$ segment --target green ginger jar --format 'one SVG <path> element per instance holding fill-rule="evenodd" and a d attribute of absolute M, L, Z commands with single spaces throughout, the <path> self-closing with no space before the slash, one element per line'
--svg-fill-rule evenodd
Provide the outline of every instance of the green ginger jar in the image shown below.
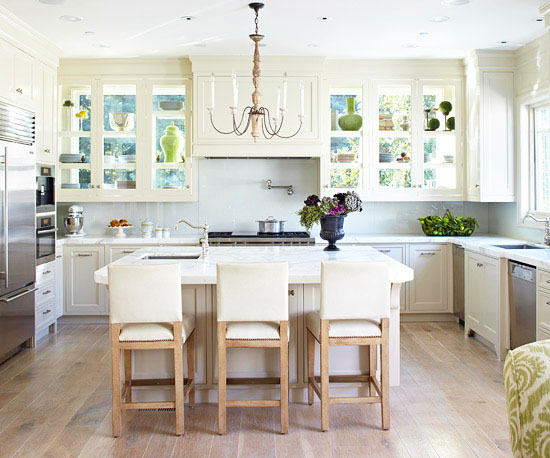
<path fill-rule="evenodd" d="M 362 116 L 358 115 L 355 111 L 355 97 L 346 97 L 347 109 L 347 114 L 342 116 L 338 119 L 338 123 L 341 129 L 345 131 L 357 131 L 361 129 L 362 125 Z"/>
<path fill-rule="evenodd" d="M 170 125 L 165 129 L 165 135 L 162 136 L 160 140 L 160 144 L 165 156 L 165 162 L 172 163 L 178 161 L 178 155 L 183 145 L 184 140 L 181 131 L 176 127 L 172 121 Z"/>

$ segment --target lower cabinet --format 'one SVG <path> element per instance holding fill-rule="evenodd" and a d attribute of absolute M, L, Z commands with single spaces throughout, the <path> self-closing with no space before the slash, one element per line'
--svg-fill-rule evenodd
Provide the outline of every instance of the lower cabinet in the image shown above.
<path fill-rule="evenodd" d="M 103 315 L 108 313 L 107 296 L 105 287 L 94 282 L 94 272 L 105 265 L 105 254 L 104 246 L 93 245 L 87 246 L 77 246 L 65 247 L 64 252 L 64 278 L 65 308 L 64 313 L 67 315 Z"/>
<path fill-rule="evenodd" d="M 465 331 L 467 332 L 471 330 L 495 346 L 498 352 L 500 320 L 500 280 L 499 260 L 467 251 L 465 255 Z"/>
<path fill-rule="evenodd" d="M 541 269 L 537 269 L 537 284 L 536 307 L 536 322 L 537 326 L 536 335 L 536 340 L 541 340 L 550 339 L 550 273 Z"/>
<path fill-rule="evenodd" d="M 409 298 L 408 311 L 416 313 L 439 313 L 452 312 L 452 301 L 450 300 L 449 283 L 449 245 L 445 244 L 411 244 L 409 250 L 409 265 L 414 271 L 414 280 L 408 284 L 410 293 Z"/>
<path fill-rule="evenodd" d="M 373 248 L 393 259 L 403 264 L 407 264 L 406 255 L 406 245 L 372 245 Z M 401 294 L 400 307 L 401 311 L 406 311 L 408 307 L 407 306 L 407 284 L 403 284 L 401 288 Z"/>
<path fill-rule="evenodd" d="M 106 264 L 109 264 L 123 257 L 133 253 L 138 250 L 142 248 L 147 248 L 156 245 L 140 245 L 138 246 L 111 247 L 107 246 L 105 247 L 106 253 Z"/>

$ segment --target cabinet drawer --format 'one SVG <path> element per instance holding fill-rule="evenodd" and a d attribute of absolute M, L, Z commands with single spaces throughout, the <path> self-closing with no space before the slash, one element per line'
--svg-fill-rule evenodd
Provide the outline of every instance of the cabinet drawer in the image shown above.
<path fill-rule="evenodd" d="M 540 288 L 544 288 L 550 291 L 550 272 L 542 271 L 544 270 L 537 269 L 537 274 L 536 272 L 537 280 L 537 287 Z"/>
<path fill-rule="evenodd" d="M 537 328 L 542 328 L 550 333 L 550 292 L 544 290 L 539 288 L 537 291 Z"/>
<path fill-rule="evenodd" d="M 35 316 L 35 329 L 41 328 L 42 326 L 50 324 L 55 321 L 55 301 L 49 301 L 38 307 Z"/>
<path fill-rule="evenodd" d="M 36 287 L 40 287 L 46 283 L 51 282 L 55 280 L 55 267 L 52 263 L 48 263 L 38 267 L 36 273 Z"/>
<path fill-rule="evenodd" d="M 550 331 L 546 330 L 545 328 L 537 327 L 537 334 L 536 339 L 537 341 L 544 340 L 550 340 Z"/>
<path fill-rule="evenodd" d="M 55 286 L 55 282 L 51 282 L 39 287 L 37 291 L 35 291 L 35 304 L 36 310 L 44 303 L 55 299 L 56 295 Z"/>

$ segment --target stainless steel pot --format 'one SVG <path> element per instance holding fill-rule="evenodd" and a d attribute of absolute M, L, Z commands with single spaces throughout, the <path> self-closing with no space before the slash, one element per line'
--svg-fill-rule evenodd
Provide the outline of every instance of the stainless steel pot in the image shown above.
<path fill-rule="evenodd" d="M 284 231 L 284 226 L 285 220 L 278 220 L 271 216 L 270 216 L 263 220 L 258 220 L 259 225 L 258 232 L 261 233 L 280 233 Z"/>

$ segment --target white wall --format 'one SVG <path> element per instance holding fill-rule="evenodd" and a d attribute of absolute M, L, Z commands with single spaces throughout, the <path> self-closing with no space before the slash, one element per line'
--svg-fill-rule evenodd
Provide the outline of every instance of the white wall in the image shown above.
<path fill-rule="evenodd" d="M 212 230 L 257 231 L 256 220 L 271 216 L 287 220 L 285 230 L 302 230 L 296 213 L 308 195 L 317 192 L 319 175 L 317 159 L 282 160 L 276 159 L 204 159 L 199 162 L 199 201 L 192 203 L 84 203 L 85 212 L 84 230 L 90 235 L 112 235 L 106 227 L 110 220 L 125 218 L 137 226 L 141 219 L 148 218 L 165 226 L 173 226 L 178 219 L 183 218 L 198 223 L 208 220 Z M 349 215 L 345 223 L 345 230 L 349 233 L 373 233 L 388 234 L 421 233 L 418 217 L 430 214 L 443 214 L 447 207 L 457 214 L 477 217 L 480 227 L 479 232 L 488 232 L 488 204 L 464 202 L 365 202 L 363 212 Z M 295 194 L 289 197 L 284 189 L 266 190 L 265 181 L 269 177 L 276 185 L 294 185 Z M 59 218 L 66 216 L 68 204 L 59 204 Z M 193 230 L 181 227 L 177 234 L 192 234 Z M 139 234 L 138 228 L 134 227 L 128 234 Z M 312 231 L 318 234 L 318 226 Z"/>

